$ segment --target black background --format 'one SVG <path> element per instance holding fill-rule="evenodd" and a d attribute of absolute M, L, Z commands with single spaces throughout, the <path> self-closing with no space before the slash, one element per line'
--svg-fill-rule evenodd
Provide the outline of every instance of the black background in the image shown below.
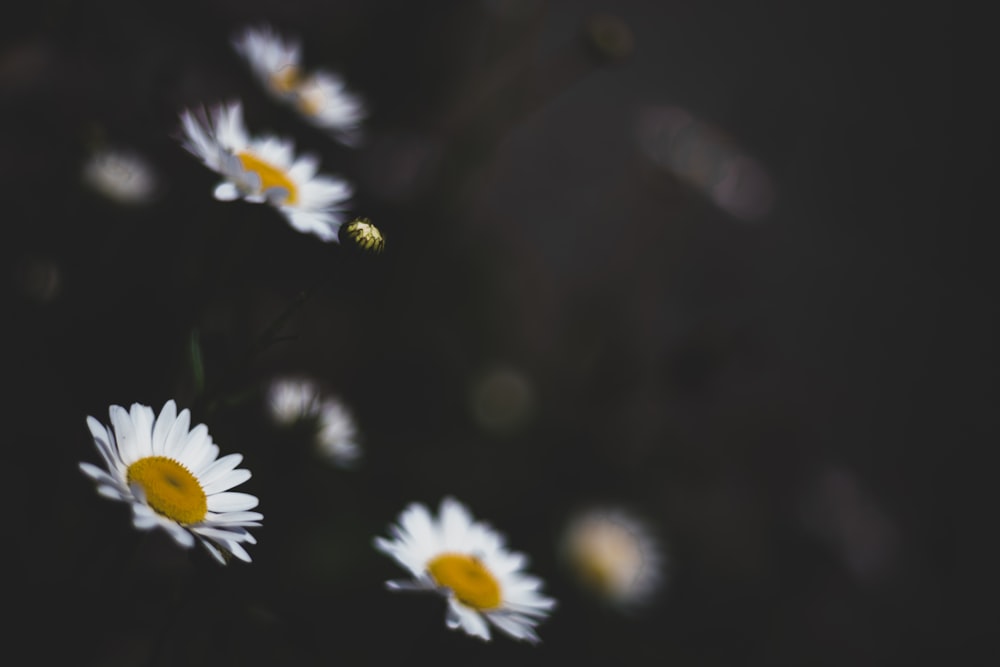
<path fill-rule="evenodd" d="M 199 3 L 35 2 L 0 30 L 6 407 L 6 538 L 15 633 L 28 641 L 38 662 L 71 650 L 74 664 L 394 664 L 411 659 L 453 664 L 906 665 L 947 656 L 961 627 L 952 575 L 965 557 L 950 504 L 960 482 L 950 465 L 985 420 L 985 267 L 974 259 L 971 218 L 958 215 L 948 176 L 961 168 L 952 157 L 951 14 L 941 6 L 770 2 L 240 2 Z M 250 563 L 221 568 L 159 535 L 135 533 L 125 507 L 98 498 L 76 464 L 98 461 L 84 419 L 136 401 L 158 408 L 171 397 L 205 423 L 224 453 L 242 452 L 265 518 Z M 490 645 L 446 629 L 439 598 L 388 594 L 382 583 L 404 573 L 370 546 L 409 501 L 436 504 L 450 493 L 505 533 L 560 604 L 533 648 L 500 635 Z M 357 187 L 349 214 L 369 216 L 388 237 L 384 254 L 368 256 L 296 232 L 270 207 L 211 199 L 216 177 L 178 146 L 179 111 L 241 98 L 250 130 L 283 133 Z M 625 506 L 648 521 L 668 556 L 668 582 L 649 609 L 621 615 L 583 594 L 557 557 L 558 534 L 573 512 L 597 502 Z M 265 21 L 304 40 L 306 65 L 338 70 L 367 101 L 366 142 L 357 149 L 341 147 L 266 96 L 228 43 L 236 30 Z M 775 186 L 773 206 L 761 220 L 740 220 L 648 157 L 635 137 L 643 110 L 675 106 L 723 133 L 766 168 Z M 286 371 L 313 374 L 353 407 L 364 437 L 364 462 L 353 472 L 325 466 L 300 438 L 269 425 L 256 389 Z M 116 206 L 80 183 L 81 164 L 100 142 L 137 148 L 156 166 L 165 188 L 155 203 L 134 209 Z M 515 431 L 484 430 L 469 405 L 477 377 L 496 366 L 517 368 L 533 385 L 531 418 Z M 598 13 L 627 25 L 634 48 L 620 63 L 602 59 L 587 43 L 583 26 Z M 315 288 L 280 330 L 287 337 L 243 361 L 258 334 L 308 287 Z M 197 395 L 188 361 L 192 334 L 201 342 L 208 394 Z M 58 272 L 58 286 L 41 297 L 30 277 L 40 261 Z"/>

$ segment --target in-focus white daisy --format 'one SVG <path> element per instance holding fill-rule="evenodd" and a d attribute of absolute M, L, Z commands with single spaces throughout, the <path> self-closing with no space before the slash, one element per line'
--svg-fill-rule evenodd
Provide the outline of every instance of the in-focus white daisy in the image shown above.
<path fill-rule="evenodd" d="M 181 116 L 184 133 L 182 146 L 225 179 L 215 188 L 214 195 L 219 200 L 228 201 L 241 198 L 249 202 L 270 204 L 282 212 L 293 228 L 305 233 L 311 233 L 326 241 L 339 242 L 338 231 L 342 221 L 342 206 L 352 193 L 352 188 L 346 181 L 323 175 L 317 175 L 318 159 L 310 155 L 295 156 L 293 142 L 270 135 L 251 137 L 244 126 L 241 104 L 237 101 L 213 108 L 211 115 L 204 110 L 198 112 L 184 111 Z"/>
<path fill-rule="evenodd" d="M 158 180 L 153 168 L 147 160 L 134 151 L 125 149 L 105 148 L 94 152 L 83 165 L 82 178 L 85 184 L 104 196 L 120 204 L 129 205 L 146 204 L 154 198 L 158 189 Z"/>
<path fill-rule="evenodd" d="M 293 425 L 301 420 L 313 418 L 317 415 L 321 398 L 319 388 L 316 382 L 308 378 L 289 376 L 280 376 L 272 379 L 266 389 L 266 402 L 269 413 L 274 421 L 283 426 Z"/>
<path fill-rule="evenodd" d="M 661 547 L 643 523 L 623 510 L 612 508 L 599 508 L 580 513 L 569 522 L 562 537 L 562 554 L 580 583 L 588 590 L 621 609 L 633 609 L 650 598 L 662 584 L 664 562 Z"/>
<path fill-rule="evenodd" d="M 360 447 L 357 425 L 349 409 L 338 398 L 328 397 L 321 402 L 318 411 L 317 447 L 321 455 L 335 465 L 342 467 L 349 468 L 356 464 L 361 456 L 362 451 Z"/>
<path fill-rule="evenodd" d="M 397 524 L 390 527 L 391 539 L 377 537 L 374 542 L 376 548 L 394 558 L 414 576 L 412 580 L 386 582 L 390 590 L 422 590 L 439 592 L 447 598 L 446 625 L 452 629 L 462 628 L 466 633 L 488 641 L 492 637 L 487 621 L 512 637 L 534 643 L 541 641 L 534 629 L 555 607 L 556 601 L 541 594 L 542 581 L 522 572 L 528 561 L 524 554 L 507 550 L 504 537 L 485 523 L 474 520 L 464 505 L 452 498 L 445 498 L 441 503 L 437 520 L 423 504 L 411 503 L 401 514 Z"/>
<path fill-rule="evenodd" d="M 122 406 L 112 405 L 109 410 L 111 426 L 106 426 L 93 417 L 87 417 L 87 423 L 107 471 L 85 461 L 79 464 L 81 470 L 96 482 L 99 495 L 131 504 L 134 526 L 139 530 L 164 529 L 181 547 L 190 548 L 199 540 L 218 562 L 225 564 L 231 555 L 247 563 L 252 560 L 242 545 L 257 543 L 246 528 L 260 526 L 261 513 L 250 511 L 259 504 L 256 496 L 229 490 L 251 478 L 248 470 L 235 468 L 244 458 L 238 453 L 218 458 L 219 451 L 203 423 L 190 428 L 190 413 L 186 408 L 177 414 L 175 401 L 169 400 L 156 418 L 150 407 L 135 403 L 128 412 Z"/>
<path fill-rule="evenodd" d="M 246 28 L 233 39 L 233 47 L 248 63 L 253 73 L 272 96 L 294 107 L 309 122 L 332 133 L 335 138 L 348 145 L 355 145 L 360 139 L 360 125 L 365 116 L 364 104 L 360 96 L 348 90 L 341 76 L 325 70 L 304 71 L 302 64 L 302 48 L 300 40 L 283 37 L 269 25 Z"/>

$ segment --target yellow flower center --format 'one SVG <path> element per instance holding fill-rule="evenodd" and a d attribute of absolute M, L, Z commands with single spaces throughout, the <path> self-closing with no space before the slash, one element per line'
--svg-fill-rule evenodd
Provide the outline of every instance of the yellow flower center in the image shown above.
<path fill-rule="evenodd" d="M 589 530 L 578 536 L 573 548 L 573 562 L 582 579 L 598 591 L 607 595 L 625 595 L 630 589 L 643 566 L 643 555 L 634 537 L 625 528 L 609 525 L 589 526 Z"/>
<path fill-rule="evenodd" d="M 287 94 L 293 92 L 298 86 L 300 82 L 300 71 L 295 65 L 287 65 L 270 76 L 270 82 L 273 88 L 280 94 Z"/>
<path fill-rule="evenodd" d="M 603 559 L 591 556 L 578 558 L 576 566 L 581 578 L 594 589 L 602 593 L 610 595 L 616 591 L 616 582 L 615 571 L 611 565 Z"/>
<path fill-rule="evenodd" d="M 127 472 L 127 480 L 130 485 L 135 484 L 143 489 L 147 504 L 158 513 L 181 524 L 194 524 L 203 520 L 207 513 L 207 497 L 198 480 L 189 470 L 179 463 L 169 458 L 161 456 L 153 456 L 140 459 L 129 466 Z"/>
<path fill-rule="evenodd" d="M 437 585 L 450 589 L 457 599 L 464 604 L 480 611 L 494 609 L 501 605 L 501 592 L 499 582 L 477 557 L 464 554 L 446 553 L 433 558 L 426 567 Z"/>
<path fill-rule="evenodd" d="M 318 116 L 325 106 L 326 98 L 322 92 L 314 88 L 302 87 L 297 92 L 296 102 L 299 109 L 303 114 L 312 117 Z"/>
<path fill-rule="evenodd" d="M 298 196 L 297 189 L 295 184 L 284 171 L 262 160 L 248 151 L 240 151 L 235 154 L 244 170 L 254 173 L 261 179 L 261 194 L 272 188 L 283 188 L 287 193 L 285 199 L 277 203 L 292 205 L 297 204 Z"/>

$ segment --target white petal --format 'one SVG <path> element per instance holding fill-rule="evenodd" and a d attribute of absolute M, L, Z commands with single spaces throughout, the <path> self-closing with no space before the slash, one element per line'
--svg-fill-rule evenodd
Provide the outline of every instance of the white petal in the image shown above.
<path fill-rule="evenodd" d="M 244 493 L 234 492 L 223 492 L 208 497 L 208 510 L 215 512 L 242 511 L 251 509 L 257 506 L 259 502 L 256 496 Z"/>
<path fill-rule="evenodd" d="M 247 563 L 251 562 L 251 558 L 244 548 L 239 543 L 229 541 L 231 542 L 226 542 L 226 548 L 231 554 L 240 560 Z"/>
<path fill-rule="evenodd" d="M 163 455 L 166 451 L 166 438 L 176 419 L 176 403 L 172 400 L 168 400 L 164 405 L 154 427 L 152 441 L 154 455 Z"/>
<path fill-rule="evenodd" d="M 104 425 L 94 418 L 87 416 L 87 424 L 94 440 L 96 446 L 109 471 L 116 469 L 118 462 L 120 458 L 112 439 Z"/>
<path fill-rule="evenodd" d="M 241 511 L 243 512 L 228 512 L 221 514 L 211 514 L 205 521 L 214 524 L 239 525 L 260 525 L 258 522 L 263 519 L 263 515 L 257 512 Z"/>
<path fill-rule="evenodd" d="M 391 580 L 385 582 L 386 588 L 393 591 L 402 592 L 414 592 L 418 591 L 423 592 L 430 590 L 435 590 L 435 587 L 429 585 L 425 582 L 418 580 Z"/>
<path fill-rule="evenodd" d="M 190 548 L 194 546 L 195 540 L 194 536 L 185 528 L 172 522 L 160 523 L 177 543 L 186 548 Z"/>
<path fill-rule="evenodd" d="M 288 174 L 291 179 L 296 182 L 306 182 L 313 178 L 318 170 L 319 162 L 318 158 L 312 155 L 303 155 L 297 160 L 289 170 Z"/>
<path fill-rule="evenodd" d="M 240 542 L 246 542 L 252 544 L 256 544 L 256 539 L 247 531 L 241 528 L 231 529 L 215 528 L 203 525 L 196 528 L 195 531 L 198 535 L 211 539 L 217 543 Z"/>
<path fill-rule="evenodd" d="M 133 523 L 135 528 L 142 530 L 149 530 L 160 525 L 160 522 L 155 518 L 157 517 L 147 514 L 142 514 L 136 513 L 133 517 Z"/>
<path fill-rule="evenodd" d="M 114 405 L 110 407 L 109 412 L 115 433 L 115 438 L 123 461 L 127 466 L 136 461 L 139 457 L 134 428 L 130 417 L 127 411 L 120 406 Z"/>
<path fill-rule="evenodd" d="M 279 206 L 288 199 L 290 193 L 289 189 L 281 186 L 273 186 L 261 192 L 261 194 L 268 203 L 275 206 Z"/>
<path fill-rule="evenodd" d="M 177 460 L 178 454 L 181 450 L 182 445 L 186 442 L 189 430 L 190 418 L 190 413 L 188 408 L 180 411 L 169 432 L 164 443 L 164 455 Z"/>
<path fill-rule="evenodd" d="M 203 424 L 198 424 L 189 432 L 177 451 L 172 452 L 171 456 L 176 460 L 187 465 L 192 473 L 197 477 L 201 478 L 199 463 L 206 454 L 205 450 L 209 445 L 211 440 L 209 436 L 207 427 Z"/>
<path fill-rule="evenodd" d="M 206 494 L 216 494 L 223 491 L 226 491 L 243 483 L 252 477 L 249 470 L 243 469 L 238 469 L 220 476 L 211 483 L 203 483 L 203 489 Z"/>
<path fill-rule="evenodd" d="M 449 609 L 459 621 L 463 629 L 469 634 L 480 638 L 486 641 L 490 641 L 490 633 L 487 623 L 479 613 L 463 605 L 453 598 L 449 598 L 448 603 Z M 451 612 L 447 616 L 452 617 Z"/>
<path fill-rule="evenodd" d="M 445 549 L 463 548 L 467 545 L 466 536 L 472 520 L 471 516 L 466 508 L 456 500 L 447 496 L 442 502 L 439 513 L 443 545 Z"/>
<path fill-rule="evenodd" d="M 373 541 L 375 548 L 389 555 L 394 555 L 398 549 L 398 545 L 396 543 L 381 537 L 376 537 Z M 81 467 L 88 464 L 80 463 Z"/>
<path fill-rule="evenodd" d="M 461 616 L 455 608 L 449 603 L 446 610 L 446 625 L 448 628 L 453 630 L 459 628 L 462 624 L 462 620 Z"/>
<path fill-rule="evenodd" d="M 204 470 L 211 462 L 215 460 L 219 453 L 219 447 L 210 441 L 212 440 L 206 436 L 202 445 L 196 448 L 191 452 L 185 452 L 185 463 L 192 472 Z"/>
<path fill-rule="evenodd" d="M 131 407 L 130 415 L 136 434 L 136 443 L 139 457 L 142 458 L 152 455 L 152 433 L 154 421 L 154 414 L 151 408 L 135 402 Z"/>
<path fill-rule="evenodd" d="M 217 459 L 209 465 L 203 468 L 193 472 L 197 475 L 203 487 L 211 484 L 220 478 L 225 476 L 238 466 L 243 459 L 242 454 L 234 453 L 222 457 Z M 206 488 L 206 494 L 210 492 Z"/>
<path fill-rule="evenodd" d="M 232 183 L 227 181 L 223 181 L 216 186 L 213 192 L 214 198 L 220 201 L 232 201 L 240 198 L 241 194 L 238 188 Z"/>
<path fill-rule="evenodd" d="M 400 518 L 400 526 L 415 542 L 436 544 L 438 540 L 437 530 L 432 517 L 427 507 L 418 503 L 413 503 L 406 508 Z"/>
<path fill-rule="evenodd" d="M 518 598 L 507 591 L 506 593 L 505 608 L 522 615 L 543 618 L 547 616 L 558 604 L 554 599 L 537 596 L 533 598 Z"/>
<path fill-rule="evenodd" d="M 533 644 L 540 642 L 540 638 L 534 630 L 531 625 L 519 620 L 515 617 L 498 613 L 488 615 L 489 620 L 500 629 L 512 637 L 527 641 Z"/>
<path fill-rule="evenodd" d="M 492 559 L 493 570 L 499 575 L 504 575 L 516 572 L 525 568 L 528 560 L 525 555 L 517 552 L 507 552 L 497 551 Z"/>
<path fill-rule="evenodd" d="M 112 485 L 102 484 L 97 487 L 97 493 L 101 496 L 110 499 L 120 501 L 130 501 L 130 494 L 124 492 L 119 485 Z"/>
<path fill-rule="evenodd" d="M 200 541 L 212 556 L 219 564 L 224 565 L 226 564 L 226 560 L 219 549 L 207 540 L 200 540 Z"/>
<path fill-rule="evenodd" d="M 325 242 L 339 242 L 338 231 L 341 223 L 333 215 L 323 212 L 308 211 L 300 210 L 289 207 L 282 207 L 281 210 L 292 227 L 298 231 L 309 234 L 313 234 Z"/>
<path fill-rule="evenodd" d="M 88 462 L 80 462 L 78 465 L 82 472 L 95 481 L 110 483 L 116 482 L 107 472 Z"/>
<path fill-rule="evenodd" d="M 194 113 L 185 110 L 181 115 L 181 121 L 186 136 L 182 143 L 183 147 L 197 157 L 210 168 L 217 169 L 214 158 L 217 148 L 214 141 L 210 138 L 209 133 L 205 125 L 206 120 L 203 111 L 197 119 Z"/>

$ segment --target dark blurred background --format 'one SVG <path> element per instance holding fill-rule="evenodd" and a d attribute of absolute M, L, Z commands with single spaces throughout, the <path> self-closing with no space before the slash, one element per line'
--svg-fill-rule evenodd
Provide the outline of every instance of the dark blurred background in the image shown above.
<path fill-rule="evenodd" d="M 0 27 L 0 151 L 5 197 L 2 249 L 5 326 L 7 554 L 15 633 L 29 642 L 34 665 L 69 651 L 75 665 L 388 664 L 424 659 L 446 664 L 907 665 L 941 659 L 976 627 L 961 624 L 951 576 L 963 559 L 950 501 L 960 484 L 949 463 L 985 423 L 985 267 L 973 259 L 972 220 L 952 213 L 951 15 L 945 6 L 850 3 L 478 0 L 474 2 L 52 2 L 21 6 L 26 18 Z M 162 406 L 171 397 L 205 423 L 224 453 L 242 452 L 265 518 L 250 563 L 218 568 L 202 554 L 132 529 L 126 506 L 100 499 L 76 464 L 99 460 L 84 422 L 88 414 L 106 422 L 109 404 Z M 533 648 L 498 635 L 490 645 L 446 629 L 439 598 L 389 594 L 382 583 L 404 573 L 370 544 L 411 500 L 435 505 L 451 493 L 525 552 L 561 607 L 539 629 L 544 643 Z M 299 234 L 270 207 L 212 199 L 217 177 L 179 146 L 179 112 L 232 99 L 242 99 L 250 131 L 286 134 L 357 188 L 348 213 L 371 218 L 388 239 L 380 256 Z M 557 556 L 558 534 L 575 510 L 601 502 L 627 507 L 647 520 L 667 555 L 666 584 L 649 607 L 624 615 L 583 595 Z M 264 22 L 303 40 L 305 64 L 339 71 L 368 104 L 364 144 L 345 149 L 265 95 L 229 43 L 239 29 Z M 362 434 L 363 460 L 355 471 L 327 466 L 302 439 L 270 424 L 260 394 L 269 377 L 294 371 L 315 376 L 352 407 Z M 81 182 L 81 165 L 99 145 L 131 147 L 150 160 L 162 186 L 155 202 L 120 207 Z M 501 425 L 483 418 L 482 380 L 496 370 L 514 373 L 527 388 L 523 413 Z M 256 347 L 258 336 L 285 311 L 280 341 Z M 190 359 L 193 339 L 203 358 L 205 385 L 199 389 Z"/>

